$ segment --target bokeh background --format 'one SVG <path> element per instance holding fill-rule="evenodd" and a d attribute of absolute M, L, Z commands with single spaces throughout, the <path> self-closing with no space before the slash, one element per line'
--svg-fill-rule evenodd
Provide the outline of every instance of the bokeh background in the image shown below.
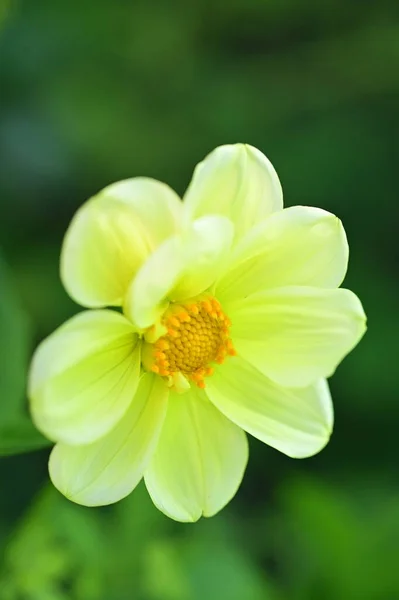
<path fill-rule="evenodd" d="M 139 0 L 0 1 L 0 482 L 0 600 L 399 600 L 398 339 L 398 198 L 399 10 L 395 0 L 267 0 Z M 344 361 L 331 381 L 336 410 L 336 430 L 326 450 L 307 461 L 292 460 L 252 439 L 249 469 L 237 496 L 219 516 L 190 525 L 174 523 L 155 510 L 142 487 L 116 506 L 91 510 L 71 504 L 49 486 L 46 467 L 49 447 L 29 422 L 25 394 L 26 366 L 35 344 L 79 309 L 68 298 L 59 281 L 58 260 L 63 233 L 79 204 L 108 183 L 141 174 L 165 180 L 182 194 L 195 164 L 216 145 L 238 141 L 250 142 L 268 155 L 280 175 L 287 205 L 308 204 L 328 209 L 342 218 L 351 244 L 351 264 L 345 285 L 360 295 L 369 318 L 369 331 L 359 347 Z"/>

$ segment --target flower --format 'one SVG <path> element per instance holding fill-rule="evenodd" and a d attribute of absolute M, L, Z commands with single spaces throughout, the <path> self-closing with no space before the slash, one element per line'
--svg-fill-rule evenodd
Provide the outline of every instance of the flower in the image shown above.
<path fill-rule="evenodd" d="M 347 270 L 348 244 L 340 219 L 322 209 L 299 206 L 284 209 L 280 182 L 272 165 L 260 151 L 245 144 L 219 146 L 198 165 L 182 202 L 167 185 L 148 178 L 135 178 L 110 185 L 84 204 L 75 215 L 66 234 L 61 255 L 61 278 L 71 298 L 88 309 L 73 317 L 40 344 L 33 358 L 29 380 L 29 393 L 32 415 L 38 429 L 56 443 L 49 460 L 50 476 L 55 486 L 70 500 L 89 506 L 110 504 L 128 495 L 143 477 L 154 504 L 167 515 L 181 522 L 216 514 L 234 496 L 242 480 L 248 457 L 246 432 L 289 456 L 300 458 L 314 455 L 326 445 L 333 427 L 333 410 L 326 378 L 332 374 L 340 361 L 359 341 L 365 330 L 365 316 L 359 299 L 350 291 L 338 288 Z"/>

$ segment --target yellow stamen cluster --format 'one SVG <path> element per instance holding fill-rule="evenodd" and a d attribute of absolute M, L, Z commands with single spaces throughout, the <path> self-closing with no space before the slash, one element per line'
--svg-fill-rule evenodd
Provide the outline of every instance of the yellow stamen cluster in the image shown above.
<path fill-rule="evenodd" d="M 212 374 L 213 369 L 210 363 L 215 362 L 221 364 L 228 355 L 234 355 L 235 351 L 229 335 L 230 321 L 223 312 L 219 303 L 215 298 L 207 297 L 198 301 L 189 303 L 185 305 L 171 305 L 162 321 L 168 332 L 154 343 L 152 350 L 152 371 L 162 376 L 169 377 L 171 381 L 176 374 L 180 373 L 192 381 L 200 388 L 205 387 L 204 378 Z"/>

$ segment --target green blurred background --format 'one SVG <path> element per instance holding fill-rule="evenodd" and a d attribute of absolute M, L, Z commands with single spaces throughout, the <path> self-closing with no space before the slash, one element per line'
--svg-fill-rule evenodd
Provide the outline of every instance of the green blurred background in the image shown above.
<path fill-rule="evenodd" d="M 395 0 L 268 0 L 182 1 L 77 0 L 0 2 L 0 454 L 0 600 L 399 600 L 399 592 L 398 345 L 397 227 L 398 223 L 399 11 Z M 71 504 L 48 485 L 47 467 L 48 447 L 29 422 L 24 391 L 27 361 L 36 343 L 78 310 L 62 289 L 57 272 L 62 236 L 75 210 L 85 199 L 110 182 L 135 175 L 148 175 L 168 182 L 182 194 L 197 162 L 216 145 L 245 140 L 265 151 L 280 175 L 287 205 L 310 204 L 329 210 L 342 217 L 351 245 L 351 264 L 345 285 L 360 295 L 369 318 L 369 331 L 359 347 L 345 361 L 331 381 L 336 410 L 336 428 L 331 442 L 321 454 L 306 461 L 292 460 L 252 439 L 250 464 L 238 495 L 219 516 L 189 526 L 169 521 L 153 507 L 142 487 L 116 506 L 90 510 Z"/>

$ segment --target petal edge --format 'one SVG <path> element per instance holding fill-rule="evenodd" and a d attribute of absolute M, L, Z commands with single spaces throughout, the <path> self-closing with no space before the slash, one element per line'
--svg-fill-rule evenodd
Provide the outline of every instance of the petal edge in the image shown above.
<path fill-rule="evenodd" d="M 183 205 L 186 218 L 191 220 L 207 214 L 218 214 L 228 217 L 234 222 L 236 237 L 240 237 L 244 234 L 257 222 L 271 213 L 283 209 L 283 198 L 281 185 L 275 169 L 263 153 L 249 144 L 232 144 L 216 147 L 195 169 L 192 179 L 184 196 Z"/>
<path fill-rule="evenodd" d="M 203 394 L 194 390 L 183 395 L 171 394 L 168 412 L 157 449 L 145 474 L 146 486 L 155 505 L 168 516 L 181 522 L 194 522 L 202 516 L 212 516 L 224 507 L 236 493 L 242 479 L 248 458 L 248 447 L 245 433 L 220 413 Z"/>
<path fill-rule="evenodd" d="M 49 462 L 50 476 L 56 488 L 73 502 L 87 506 L 99 506 L 113 503 L 128 495 L 140 481 L 156 445 L 166 412 L 168 391 L 161 379 L 151 374 L 146 374 L 142 377 L 134 398 L 123 420 L 109 433 L 104 437 L 90 445 L 80 447 L 57 444 L 51 454 Z"/>
<path fill-rule="evenodd" d="M 268 379 L 242 358 L 236 356 L 217 369 L 207 384 L 207 395 L 219 410 L 240 427 L 258 439 L 293 458 L 304 458 L 316 454 L 328 443 L 333 425 L 333 409 L 327 381 L 320 380 L 308 388 L 294 389 L 283 388 Z"/>

